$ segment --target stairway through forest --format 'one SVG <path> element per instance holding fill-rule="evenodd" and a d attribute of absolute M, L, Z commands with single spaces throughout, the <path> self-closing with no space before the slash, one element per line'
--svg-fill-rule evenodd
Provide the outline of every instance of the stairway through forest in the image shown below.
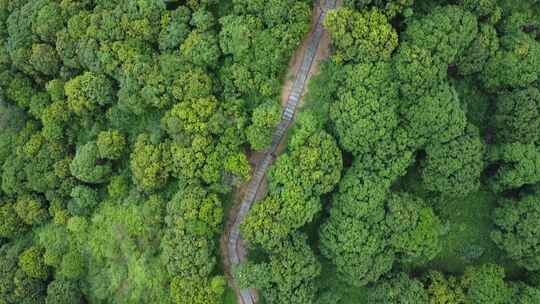
<path fill-rule="evenodd" d="M 322 23 L 328 10 L 335 8 L 337 4 L 337 0 L 319 0 L 314 8 L 315 22 L 312 22 L 312 28 L 301 47 L 302 52 L 296 55 L 302 58 L 299 66 L 294 65 L 290 67 L 289 75 L 293 75 L 294 80 L 288 94 L 281 120 L 274 131 L 271 146 L 264 153 L 264 157 L 256 164 L 254 172 L 247 186 L 239 207 L 230 220 L 232 224 L 225 234 L 226 252 L 224 256 L 224 264 L 228 273 L 232 274 L 233 267 L 246 261 L 246 248 L 240 234 L 240 225 L 245 218 L 249 210 L 254 203 L 268 169 L 274 160 L 279 147 L 294 119 L 295 113 L 311 76 L 314 68 L 320 61 L 324 60 L 326 56 L 316 56 L 329 47 L 328 39 L 322 39 L 325 32 Z M 258 295 L 255 289 L 239 289 L 231 274 L 229 283 L 237 295 L 239 304 L 254 304 L 258 302 Z M 324 54 L 329 54 L 325 50 Z"/>

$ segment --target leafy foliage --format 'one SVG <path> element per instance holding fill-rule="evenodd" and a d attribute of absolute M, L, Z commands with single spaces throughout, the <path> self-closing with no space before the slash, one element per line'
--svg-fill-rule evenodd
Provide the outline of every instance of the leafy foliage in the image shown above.
<path fill-rule="evenodd" d="M 505 144 L 498 146 L 494 146 L 490 152 L 489 156 L 491 160 L 500 162 L 500 166 L 495 175 L 490 180 L 492 188 L 496 191 L 503 191 L 509 189 L 515 189 L 527 184 L 534 184 L 540 181 L 540 173 L 539 169 L 540 163 L 540 153 L 534 144 L 522 144 L 516 143 L 514 144 Z"/>
<path fill-rule="evenodd" d="M 0 303 L 220 303 L 231 301 L 217 247 L 225 216 L 236 197 L 230 190 L 251 178 L 250 152 L 268 149 L 281 116 L 281 89 L 291 57 L 310 28 L 310 1 L 300 0 L 190 0 L 186 1 L 116 0 L 28 0 L 0 2 Z M 319 45 L 331 41 L 330 57 L 312 81 L 285 145 L 267 174 L 267 196 L 253 206 L 241 227 L 243 237 L 249 243 L 248 262 L 235 273 L 242 286 L 258 288 L 265 303 L 445 303 L 539 303 L 537 198 L 540 176 L 538 108 L 540 83 L 539 9 L 537 0 L 506 1 L 484 0 L 345 0 L 344 8 L 328 11 L 323 22 L 328 33 Z"/>
<path fill-rule="evenodd" d="M 377 281 L 380 277 L 391 270 L 395 260 L 400 259 L 404 262 L 421 262 L 430 261 L 440 250 L 439 237 L 442 225 L 431 209 L 425 206 L 422 201 L 407 194 L 390 194 L 388 190 L 391 181 L 362 171 L 361 166 L 355 163 L 340 184 L 340 191 L 335 195 L 333 207 L 330 212 L 330 217 L 320 230 L 321 242 L 321 250 L 324 255 L 334 261 L 339 272 L 349 284 L 361 286 Z"/>
<path fill-rule="evenodd" d="M 393 51 L 397 46 L 397 35 L 395 31 L 391 26 L 387 18 L 381 11 L 374 9 L 368 11 L 358 12 L 347 8 L 343 8 L 330 12 L 325 19 L 324 24 L 331 36 L 337 50 L 334 56 L 337 62 L 345 62 L 349 61 L 358 62 L 371 62 L 380 60 L 384 61 L 388 61 Z"/>
<path fill-rule="evenodd" d="M 48 284 L 47 291 L 47 295 L 45 303 L 48 304 L 58 303 L 59 304 L 65 304 L 78 303 L 82 301 L 82 296 L 80 291 L 76 283 L 71 281 L 65 280 L 56 280 Z"/>
<path fill-rule="evenodd" d="M 536 249 L 538 240 L 537 218 L 536 216 L 540 211 L 538 208 L 538 199 L 537 195 L 531 195 L 523 198 L 518 201 L 504 200 L 500 208 L 496 209 L 494 215 L 494 221 L 497 229 L 492 232 L 492 238 L 497 245 L 502 249 L 507 252 L 510 258 L 517 260 L 520 265 L 532 271 L 540 269 L 540 252 Z"/>
<path fill-rule="evenodd" d="M 462 280 L 463 287 L 465 291 L 466 302 L 471 303 L 484 303 L 488 302 L 495 303 L 505 303 L 509 294 L 509 290 L 504 281 L 505 276 L 504 269 L 499 266 L 491 264 L 487 264 L 476 268 L 470 268 L 465 271 Z"/>
<path fill-rule="evenodd" d="M 494 122 L 497 129 L 497 136 L 498 141 L 506 143 L 537 143 L 540 139 L 539 134 L 535 131 L 539 129 L 536 127 L 540 122 L 539 114 L 540 104 L 540 91 L 536 88 L 531 87 L 526 89 L 513 91 L 499 96 L 496 105 L 497 109 L 494 118 Z"/>
<path fill-rule="evenodd" d="M 270 147 L 273 133 L 272 132 L 281 120 L 281 107 L 275 103 L 268 102 L 260 105 L 254 110 L 252 118 L 252 123 L 246 130 L 246 137 L 252 148 L 256 150 L 263 150 L 266 148 Z"/>
<path fill-rule="evenodd" d="M 395 277 L 376 286 L 370 294 L 370 298 L 369 299 L 370 303 L 429 303 L 427 294 L 421 282 L 415 279 L 410 279 L 406 273 L 398 273 Z"/>
<path fill-rule="evenodd" d="M 247 240 L 253 243 L 257 243 L 268 249 L 275 246 L 290 233 L 310 222 L 321 209 L 320 196 L 331 191 L 339 180 L 342 166 L 342 159 L 341 154 L 333 138 L 326 132 L 318 127 L 314 116 L 308 112 L 304 112 L 298 119 L 298 124 L 290 140 L 288 152 L 280 156 L 269 173 L 269 187 L 270 195 L 263 203 L 255 205 L 242 225 L 242 230 Z"/>
<path fill-rule="evenodd" d="M 321 271 L 321 266 L 312 252 L 306 243 L 306 238 L 300 234 L 294 234 L 273 249 L 268 263 L 260 264 L 247 264 L 237 271 L 236 276 L 246 281 L 246 287 L 253 287 L 262 288 L 265 300 L 269 303 L 282 303 L 285 301 L 296 304 L 307 303 L 312 303 L 315 297 L 316 290 L 315 285 L 315 280 Z"/>
<path fill-rule="evenodd" d="M 99 164 L 100 157 L 98 145 L 94 142 L 89 142 L 80 148 L 77 152 L 70 165 L 70 170 L 72 175 L 83 182 L 92 183 L 104 183 L 110 174 L 112 169 L 109 163 Z"/>
<path fill-rule="evenodd" d="M 428 145 L 426 148 L 427 157 L 422 166 L 422 175 L 423 181 L 427 189 L 439 192 L 446 195 L 459 196 L 464 196 L 479 189 L 480 185 L 480 176 L 484 168 L 484 146 L 480 138 L 478 129 L 472 125 L 468 125 L 464 135 L 445 143 Z"/>

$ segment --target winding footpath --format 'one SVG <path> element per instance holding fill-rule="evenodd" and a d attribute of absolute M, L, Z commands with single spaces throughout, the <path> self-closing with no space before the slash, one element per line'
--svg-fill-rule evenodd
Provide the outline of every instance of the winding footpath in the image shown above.
<path fill-rule="evenodd" d="M 321 43 L 325 30 L 321 24 L 328 10 L 336 7 L 336 0 L 320 0 L 314 9 L 317 17 L 312 29 L 307 39 L 307 45 L 303 51 L 301 64 L 297 71 L 294 71 L 294 81 L 285 105 L 281 120 L 274 131 L 271 147 L 264 152 L 264 157 L 257 163 L 252 177 L 247 187 L 238 211 L 234 216 L 233 223 L 226 233 L 225 237 L 226 243 L 226 252 L 224 264 L 228 267 L 230 272 L 233 267 L 246 261 L 246 250 L 240 234 L 240 225 L 245 218 L 249 210 L 255 201 L 260 187 L 263 180 L 269 167 L 275 158 L 279 146 L 284 139 L 286 133 L 293 121 L 295 113 L 310 77 L 316 60 L 321 60 L 326 58 L 317 58 L 318 51 L 322 48 L 328 49 L 328 42 Z M 229 285 L 236 291 L 239 304 L 254 304 L 258 302 L 258 292 L 254 289 L 239 289 L 232 278 Z"/>

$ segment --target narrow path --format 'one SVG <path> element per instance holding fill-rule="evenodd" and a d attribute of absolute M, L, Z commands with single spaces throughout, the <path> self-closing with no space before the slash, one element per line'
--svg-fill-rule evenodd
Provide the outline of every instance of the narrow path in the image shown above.
<path fill-rule="evenodd" d="M 232 267 L 246 261 L 246 250 L 240 234 L 240 225 L 245 218 L 249 210 L 255 201 L 261 185 L 268 169 L 274 159 L 279 146 L 282 142 L 288 129 L 291 125 L 294 119 L 294 115 L 304 92 L 316 62 L 325 59 L 317 55 L 321 49 L 328 49 L 328 39 L 322 40 L 325 31 L 322 24 L 327 11 L 336 7 L 336 0 L 320 0 L 315 7 L 316 20 L 313 24 L 313 27 L 306 40 L 306 46 L 302 48 L 303 53 L 299 54 L 302 59 L 300 66 L 292 73 L 294 78 L 280 122 L 277 126 L 274 131 L 271 147 L 264 152 L 264 157 L 257 163 L 252 177 L 246 189 L 239 208 L 233 216 L 235 216 L 233 223 L 225 234 L 226 251 L 224 264 L 230 274 Z M 258 294 L 256 290 L 252 289 L 239 289 L 231 276 L 230 280 L 230 284 L 234 289 L 237 295 L 239 304 L 255 304 L 258 300 Z M 291 68 L 295 69 L 295 65 Z"/>

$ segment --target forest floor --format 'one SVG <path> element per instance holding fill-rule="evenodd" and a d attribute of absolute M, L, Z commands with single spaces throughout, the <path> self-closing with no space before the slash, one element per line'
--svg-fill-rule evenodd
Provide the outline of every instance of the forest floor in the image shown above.
<path fill-rule="evenodd" d="M 258 299 L 257 291 L 253 289 L 249 290 L 249 299 L 243 299 L 246 297 L 236 285 L 233 278 L 231 268 L 233 263 L 230 256 L 228 247 L 231 237 L 231 233 L 241 210 L 243 199 L 246 197 L 251 181 L 249 181 L 237 186 L 231 198 L 233 206 L 230 208 L 224 233 L 220 241 L 220 249 L 223 260 L 223 267 L 229 286 L 233 289 L 237 296 L 239 304 L 245 304 L 256 303 Z M 291 58 L 285 77 L 281 96 L 281 100 L 283 108 L 287 107 L 295 79 L 297 78 L 301 67 L 308 50 L 309 43 L 313 38 L 322 9 L 318 6 L 313 9 L 311 28 L 300 45 Z M 313 75 L 318 73 L 321 62 L 329 57 L 330 49 L 330 40 L 326 31 L 324 31 L 317 48 L 314 60 L 310 67 L 306 83 L 307 84 Z M 248 151 L 247 156 L 254 172 L 258 165 L 265 159 L 266 153 Z M 255 202 L 265 198 L 267 191 L 266 177 L 264 177 L 255 195 Z M 247 252 L 243 241 L 240 238 L 236 248 L 241 260 L 245 260 Z M 282 139 L 275 152 L 275 156 L 285 150 L 287 139 L 286 134 Z M 303 98 L 305 95 L 307 86 L 305 85 L 297 107 L 301 106 Z"/>

